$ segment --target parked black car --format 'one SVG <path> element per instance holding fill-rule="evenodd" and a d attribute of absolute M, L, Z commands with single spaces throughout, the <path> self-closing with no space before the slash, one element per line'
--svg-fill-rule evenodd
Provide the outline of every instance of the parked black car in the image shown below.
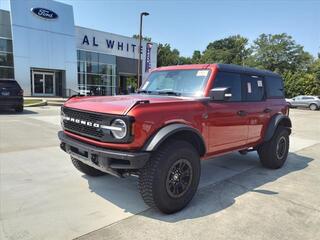
<path fill-rule="evenodd" d="M 13 109 L 17 112 L 22 112 L 23 110 L 23 91 L 19 84 L 14 80 L 0 80 L 0 109 Z"/>

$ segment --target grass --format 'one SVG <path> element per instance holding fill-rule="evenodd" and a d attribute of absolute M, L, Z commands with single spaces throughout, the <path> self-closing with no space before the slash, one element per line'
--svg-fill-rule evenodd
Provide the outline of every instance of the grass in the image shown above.
<path fill-rule="evenodd" d="M 24 99 L 24 105 L 34 104 L 39 103 L 43 102 L 42 101 L 41 99 Z"/>

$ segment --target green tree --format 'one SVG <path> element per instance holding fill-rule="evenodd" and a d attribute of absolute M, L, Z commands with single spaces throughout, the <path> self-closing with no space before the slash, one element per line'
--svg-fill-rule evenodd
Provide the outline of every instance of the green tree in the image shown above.
<path fill-rule="evenodd" d="M 193 61 L 191 62 L 195 64 L 202 63 L 201 60 L 202 56 L 200 51 L 199 50 L 195 50 L 193 53 L 192 58 L 191 60 Z"/>
<path fill-rule="evenodd" d="M 162 66 L 177 65 L 180 63 L 180 54 L 178 50 L 176 49 L 171 49 L 171 48 L 170 44 L 159 44 L 158 47 L 157 61 L 157 65 L 158 67 Z"/>
<path fill-rule="evenodd" d="M 186 57 L 180 56 L 179 59 L 178 65 L 192 64 L 193 62 L 191 58 L 190 57 Z"/>
<path fill-rule="evenodd" d="M 248 39 L 243 37 L 239 35 L 235 35 L 209 43 L 207 47 L 203 53 L 201 58 L 201 62 L 206 63 L 219 63 L 236 64 L 243 65 L 245 61 L 249 56 L 251 52 L 250 48 L 247 47 L 248 43 Z"/>
<path fill-rule="evenodd" d="M 151 37 L 143 36 L 142 39 L 148 42 L 151 42 L 152 38 L 151 40 Z M 138 39 L 139 39 L 139 34 L 135 34 L 131 37 Z"/>
<path fill-rule="evenodd" d="M 320 95 L 320 53 L 315 61 L 308 52 L 304 51 L 303 47 L 295 42 L 292 37 L 284 33 L 280 34 L 262 34 L 256 39 L 251 47 L 248 47 L 248 39 L 239 35 L 232 36 L 209 43 L 207 47 L 202 53 L 198 50 L 194 51 L 192 57 L 182 57 L 177 49 L 171 49 L 170 44 L 159 44 L 158 51 L 158 66 L 178 65 L 196 63 L 230 63 L 255 67 L 266 69 L 280 73 L 284 79 L 286 96 L 291 97 L 299 95 Z"/>
<path fill-rule="evenodd" d="M 318 78 L 317 80 L 316 74 L 307 72 L 305 71 L 300 71 L 298 72 L 288 72 L 284 73 L 284 77 L 285 93 L 286 97 L 292 97 L 300 95 L 320 95 L 320 82 Z"/>
<path fill-rule="evenodd" d="M 310 67 L 309 70 L 312 73 L 314 73 L 318 81 L 320 81 L 320 57 L 319 55 L 318 59 L 313 62 Z"/>
<path fill-rule="evenodd" d="M 302 46 L 296 43 L 291 36 L 290 36 L 285 33 L 280 34 L 261 34 L 254 42 L 252 49 L 253 53 L 252 57 L 254 58 L 248 63 L 253 66 L 278 72 L 278 73 L 283 74 L 288 71 L 293 72 L 304 70 L 306 70 L 311 63 L 313 58 L 309 53 L 304 51 Z"/>

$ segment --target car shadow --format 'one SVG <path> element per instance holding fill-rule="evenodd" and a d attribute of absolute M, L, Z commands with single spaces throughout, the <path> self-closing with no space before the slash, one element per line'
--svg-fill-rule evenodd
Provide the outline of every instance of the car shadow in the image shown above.
<path fill-rule="evenodd" d="M 0 115 L 27 115 L 34 114 L 38 114 L 38 112 L 33 111 L 24 109 L 24 111 L 22 112 L 17 112 L 14 110 L 0 110 Z"/>
<path fill-rule="evenodd" d="M 281 169 L 273 170 L 266 169 L 261 166 L 257 154 L 253 153 L 243 156 L 235 153 L 224 156 L 215 158 L 211 160 L 203 161 L 202 168 L 202 175 L 198 191 L 192 201 L 185 209 L 177 213 L 169 215 L 163 214 L 155 209 L 149 209 L 143 202 L 139 194 L 136 182 L 138 178 L 132 177 L 123 179 L 107 176 L 95 178 L 83 176 L 88 182 L 90 190 L 112 203 L 128 212 L 142 216 L 168 222 L 176 222 L 187 219 L 197 218 L 216 213 L 229 207 L 235 203 L 235 199 L 244 194 L 251 192 L 271 196 L 279 194 L 278 192 L 262 188 L 265 184 L 273 182 L 280 178 L 293 172 L 304 170 L 313 159 L 293 153 L 289 154 L 287 162 Z"/>

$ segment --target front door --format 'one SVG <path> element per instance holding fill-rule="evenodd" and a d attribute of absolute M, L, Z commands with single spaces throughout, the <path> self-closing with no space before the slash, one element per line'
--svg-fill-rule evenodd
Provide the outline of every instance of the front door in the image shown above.
<path fill-rule="evenodd" d="M 55 78 L 54 73 L 42 72 L 33 72 L 33 95 L 36 96 L 54 96 L 55 94 Z"/>
<path fill-rule="evenodd" d="M 239 148 L 240 148 L 246 144 L 248 135 L 248 120 L 242 100 L 242 83 L 240 75 L 236 73 L 222 72 L 218 72 L 213 84 L 213 88 L 224 87 L 230 88 L 232 96 L 226 101 L 217 102 L 211 101 L 208 105 L 208 119 L 209 141 L 209 153 L 217 153 Z"/>
<path fill-rule="evenodd" d="M 296 107 L 302 107 L 303 105 L 303 103 L 302 96 L 298 96 L 294 98 L 293 106 L 294 105 Z"/>

